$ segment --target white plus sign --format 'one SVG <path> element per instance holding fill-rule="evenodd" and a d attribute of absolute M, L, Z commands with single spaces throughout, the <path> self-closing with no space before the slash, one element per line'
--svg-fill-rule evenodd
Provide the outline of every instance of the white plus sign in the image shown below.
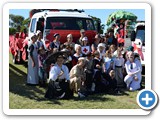
<path fill-rule="evenodd" d="M 148 95 L 147 93 L 145 98 L 141 98 L 143 99 L 141 100 L 146 102 L 146 105 L 148 105 L 150 100 L 151 102 L 152 100 L 152 98 L 149 98 L 149 93 Z"/>

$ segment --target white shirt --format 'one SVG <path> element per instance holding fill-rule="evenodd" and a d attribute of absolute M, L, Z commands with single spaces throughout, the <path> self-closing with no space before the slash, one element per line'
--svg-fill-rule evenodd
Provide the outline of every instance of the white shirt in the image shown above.
<path fill-rule="evenodd" d="M 125 63 L 126 72 L 127 72 L 127 74 L 134 74 L 134 73 L 137 73 L 142 71 L 142 66 L 139 60 L 136 60 L 132 63 L 129 60 Z M 131 65 L 132 64 L 132 65 Z"/>
<path fill-rule="evenodd" d="M 107 57 L 104 58 L 105 65 L 105 69 L 108 70 L 110 66 L 112 59 Z"/>
<path fill-rule="evenodd" d="M 121 58 L 117 57 L 114 59 L 114 65 L 113 66 L 114 68 L 112 69 L 115 69 L 115 66 L 122 66 L 123 69 L 124 65 L 124 58 L 120 57 Z"/>
<path fill-rule="evenodd" d="M 69 75 L 69 71 L 66 65 L 62 65 L 62 67 L 59 67 L 56 63 L 51 69 L 49 73 L 49 79 L 55 81 L 58 77 L 58 76 L 63 70 L 63 74 L 59 77 L 59 79 L 63 79 L 70 80 Z"/>

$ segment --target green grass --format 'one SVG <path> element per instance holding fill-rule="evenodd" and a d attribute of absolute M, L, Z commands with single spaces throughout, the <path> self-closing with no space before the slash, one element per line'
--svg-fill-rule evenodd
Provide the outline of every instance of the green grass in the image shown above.
<path fill-rule="evenodd" d="M 70 100 L 48 100 L 44 98 L 44 93 L 45 95 L 46 88 L 42 88 L 38 86 L 27 86 L 26 83 L 27 73 L 27 69 L 24 65 L 20 64 L 16 65 L 12 63 L 11 55 L 10 54 L 9 73 L 9 108 L 12 109 L 139 109 L 139 107 L 136 102 L 136 96 L 138 92 L 139 91 L 132 92 L 124 91 L 123 95 L 118 95 L 98 94 L 88 96 L 87 98 L 79 99 L 76 94 L 74 98 Z"/>

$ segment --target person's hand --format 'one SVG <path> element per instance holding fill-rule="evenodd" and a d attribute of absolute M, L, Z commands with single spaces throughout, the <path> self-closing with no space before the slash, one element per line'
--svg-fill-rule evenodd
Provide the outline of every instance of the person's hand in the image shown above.
<path fill-rule="evenodd" d="M 98 64 L 95 66 L 100 69 L 102 67 Z"/>
<path fill-rule="evenodd" d="M 35 63 L 33 61 L 32 63 L 32 67 L 35 67 Z"/>
<path fill-rule="evenodd" d="M 136 75 L 134 78 L 135 81 L 138 81 L 138 77 Z"/>
<path fill-rule="evenodd" d="M 127 75 L 131 76 L 134 74 L 131 73 Z"/>

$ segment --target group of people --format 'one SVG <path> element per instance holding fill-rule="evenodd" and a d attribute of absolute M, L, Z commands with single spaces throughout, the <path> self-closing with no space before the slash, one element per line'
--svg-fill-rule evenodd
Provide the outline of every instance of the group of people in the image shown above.
<path fill-rule="evenodd" d="M 71 33 L 66 36 L 66 41 L 63 45 L 60 41 L 60 34 L 56 33 L 54 34 L 54 38 L 47 49 L 46 48 L 42 40 L 42 32 L 38 30 L 37 33 L 32 35 L 29 46 L 28 72 L 27 80 L 27 84 L 35 85 L 39 84 L 42 86 L 46 85 L 47 79 L 49 80 L 49 83 L 47 84 L 48 88 L 46 92 L 45 97 L 50 99 L 57 98 L 71 98 L 76 92 L 79 97 L 85 97 L 91 93 L 117 93 L 121 90 L 119 89 L 127 87 L 127 89 L 133 91 L 139 89 L 141 86 L 141 78 L 142 80 L 141 74 L 142 68 L 140 60 L 135 55 L 131 46 L 124 52 L 124 44 L 118 43 L 115 37 L 113 32 L 108 32 L 107 37 L 101 37 L 100 34 L 96 34 L 94 41 L 91 45 L 85 33 L 85 29 L 80 29 L 80 38 L 75 42 L 73 42 L 73 37 Z M 54 63 L 49 65 L 49 69 L 45 64 L 45 61 L 48 55 L 58 52 L 60 53 L 56 57 Z M 63 53 L 67 53 L 67 58 Z"/>

